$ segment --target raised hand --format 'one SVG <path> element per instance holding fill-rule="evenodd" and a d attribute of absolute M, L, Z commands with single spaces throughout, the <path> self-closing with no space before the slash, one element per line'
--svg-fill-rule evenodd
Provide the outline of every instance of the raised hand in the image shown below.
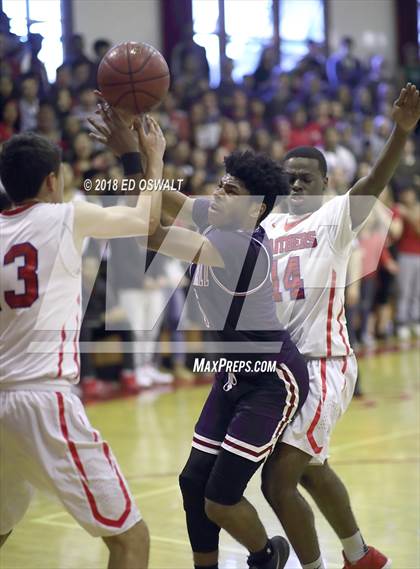
<path fill-rule="evenodd" d="M 89 135 L 94 139 L 108 146 L 113 152 L 118 157 L 124 154 L 134 152 L 139 152 L 139 140 L 137 132 L 131 128 L 127 123 L 126 117 L 117 109 L 111 107 L 105 102 L 100 102 L 98 106 L 97 114 L 102 118 L 100 122 L 97 117 L 90 117 L 88 120 L 94 129 Z"/>
<path fill-rule="evenodd" d="M 166 146 L 166 140 L 159 125 L 155 119 L 149 115 L 145 115 L 134 120 L 133 127 L 137 134 L 141 152 L 146 156 L 148 160 L 155 158 L 161 160 L 164 154 Z"/>
<path fill-rule="evenodd" d="M 403 131 L 408 132 L 414 129 L 417 123 L 420 119 L 420 95 L 418 90 L 415 85 L 408 83 L 401 91 L 398 99 L 394 102 L 392 110 L 392 117 L 395 122 Z"/>

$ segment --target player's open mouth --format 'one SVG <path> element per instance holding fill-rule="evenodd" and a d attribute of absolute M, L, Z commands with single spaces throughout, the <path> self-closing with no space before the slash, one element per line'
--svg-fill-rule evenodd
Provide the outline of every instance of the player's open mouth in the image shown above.
<path fill-rule="evenodd" d="M 292 190 L 290 193 L 290 200 L 295 204 L 299 204 L 303 203 L 304 199 L 304 195 L 302 191 L 300 191 Z"/>

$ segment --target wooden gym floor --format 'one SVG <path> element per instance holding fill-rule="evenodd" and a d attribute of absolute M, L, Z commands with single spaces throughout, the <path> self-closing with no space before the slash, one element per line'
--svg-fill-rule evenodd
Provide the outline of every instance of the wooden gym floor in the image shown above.
<path fill-rule="evenodd" d="M 349 488 L 354 509 L 366 540 L 393 558 L 393 569 L 420 569 L 418 533 L 420 517 L 419 482 L 419 370 L 419 352 L 413 351 L 388 353 L 359 360 L 366 400 L 355 400 L 337 428 L 333 439 L 331 461 Z M 194 422 L 208 391 L 208 386 L 179 388 L 165 393 L 150 392 L 138 397 L 88 406 L 88 414 L 92 423 L 110 443 L 150 529 L 152 538 L 151 569 L 189 569 L 192 565 L 177 477 L 188 455 Z M 25 518 L 0 552 L 0 569 L 94 569 L 106 567 L 106 549 L 101 540 L 91 538 L 50 498 L 38 495 Z M 317 513 L 317 526 L 324 557 L 330 569 L 342 568 L 340 543 L 320 515 Z M 224 569 L 245 569 L 246 551 L 223 533 L 220 567 Z M 259 491 L 259 477 L 258 473 L 247 491 L 247 496 L 258 509 L 271 536 L 281 530 Z M 286 567 L 290 569 L 300 568 L 293 553 Z"/>

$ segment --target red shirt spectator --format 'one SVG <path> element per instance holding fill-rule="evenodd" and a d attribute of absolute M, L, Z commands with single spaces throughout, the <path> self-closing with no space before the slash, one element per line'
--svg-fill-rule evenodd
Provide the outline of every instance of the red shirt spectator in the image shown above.
<path fill-rule="evenodd" d="M 3 109 L 2 116 L 2 120 L 0 123 L 0 143 L 7 141 L 13 134 L 17 133 L 16 125 L 19 117 L 18 109 L 16 101 L 10 99 L 5 105 Z"/>

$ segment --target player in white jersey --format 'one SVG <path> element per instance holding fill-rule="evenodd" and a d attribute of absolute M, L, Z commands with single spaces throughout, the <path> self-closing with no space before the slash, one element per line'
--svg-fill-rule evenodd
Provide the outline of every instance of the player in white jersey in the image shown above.
<path fill-rule="evenodd" d="M 90 424 L 79 399 L 70 390 L 79 379 L 79 352 L 78 339 L 81 321 L 81 251 L 85 237 L 108 238 L 144 235 L 154 232 L 160 219 L 161 198 L 158 192 L 139 195 L 136 207 L 123 206 L 104 208 L 85 202 L 64 203 L 60 151 L 44 138 L 31 133 L 14 136 L 4 145 L 0 159 L 1 180 L 13 207 L 0 214 L 0 540 L 1 547 L 28 508 L 34 489 L 44 489 L 56 495 L 66 509 L 92 536 L 102 536 L 110 552 L 109 567 L 116 569 L 146 568 L 148 563 L 149 545 L 148 532 L 108 444 Z M 136 130 L 129 129 L 117 113 L 109 109 L 102 113 L 106 123 L 99 127 L 110 136 L 115 153 L 121 157 L 126 176 L 141 180 L 140 146 L 147 151 L 147 178 L 158 176 L 166 141 L 154 120 L 147 118 L 136 122 Z M 45 343 L 45 349 L 35 349 L 38 342 Z"/>
<path fill-rule="evenodd" d="M 347 268 L 355 236 L 374 205 L 375 200 L 390 180 L 398 164 L 407 137 L 420 118 L 420 98 L 415 86 L 408 83 L 393 106 L 394 129 L 383 151 L 368 176 L 359 180 L 345 195 L 336 197 L 325 203 L 323 197 L 328 182 L 326 161 L 322 153 L 313 147 L 295 148 L 285 156 L 284 165 L 290 179 L 289 213 L 270 215 L 263 225 L 272 243 L 274 260 L 272 278 L 279 319 L 307 360 L 310 379 L 310 391 L 303 408 L 289 427 L 263 471 L 263 492 L 278 516 L 304 569 L 324 569 L 315 529 L 313 513 L 296 486 L 299 482 L 307 489 L 342 542 L 345 568 L 380 569 L 391 567 L 391 561 L 376 549 L 366 546 L 352 511 L 347 489 L 327 461 L 330 436 L 337 421 L 351 401 L 357 376 L 357 364 L 349 342 L 344 311 L 344 292 Z"/>

